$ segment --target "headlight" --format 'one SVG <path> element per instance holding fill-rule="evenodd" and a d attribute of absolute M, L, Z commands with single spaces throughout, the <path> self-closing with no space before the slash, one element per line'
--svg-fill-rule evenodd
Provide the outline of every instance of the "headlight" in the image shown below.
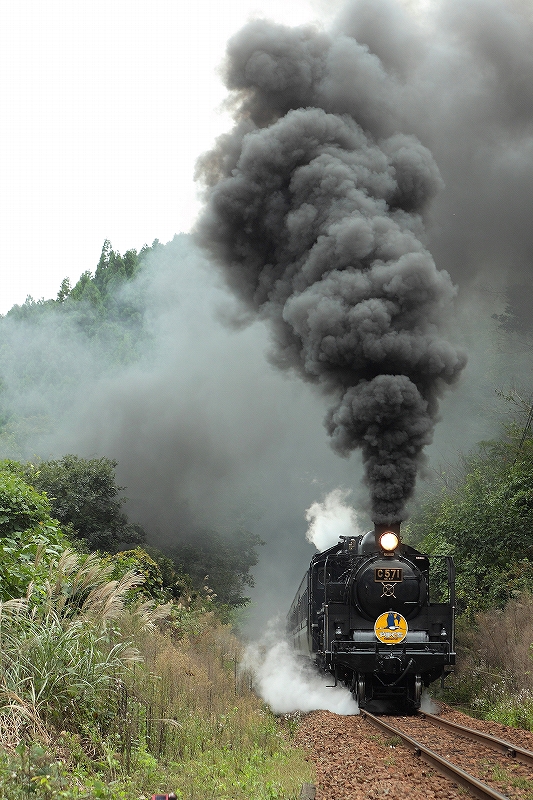
<path fill-rule="evenodd" d="M 398 547 L 399 543 L 399 538 L 393 531 L 387 531 L 380 535 L 379 540 L 380 547 L 384 550 L 392 552 Z"/>

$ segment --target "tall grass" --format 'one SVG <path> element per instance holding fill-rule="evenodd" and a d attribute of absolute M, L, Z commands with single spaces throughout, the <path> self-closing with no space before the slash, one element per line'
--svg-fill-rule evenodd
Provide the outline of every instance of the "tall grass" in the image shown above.
<path fill-rule="evenodd" d="M 107 705 L 110 686 L 125 673 L 127 665 L 140 658 L 138 652 L 122 639 L 114 641 L 115 628 L 109 626 L 123 614 L 125 594 L 141 581 L 135 573 L 127 573 L 118 581 L 107 581 L 111 569 L 95 556 L 84 557 L 66 550 L 59 560 L 52 580 L 46 584 L 44 597 L 37 602 L 31 600 L 31 586 L 27 598 L 0 603 L 0 737 L 4 746 L 11 746 L 30 734 L 48 740 L 50 727 L 79 726 L 86 718 Z"/>
<path fill-rule="evenodd" d="M 310 771 L 301 754 L 288 748 L 273 717 L 250 690 L 248 680 L 237 668 L 240 655 L 240 645 L 227 627 L 218 623 L 212 613 L 206 613 L 202 619 L 203 629 L 194 636 L 188 635 L 176 642 L 174 632 L 143 634 L 135 639 L 146 663 L 135 667 L 134 674 L 127 687 L 124 710 L 129 724 L 124 740 L 142 742 L 144 749 L 131 752 L 129 768 L 133 775 L 146 763 L 146 754 L 165 765 L 175 790 L 184 798 L 226 798 L 233 800 L 254 798 L 297 797 L 301 784 L 310 778 Z"/>
<path fill-rule="evenodd" d="M 132 598 L 143 579 L 131 571 L 118 580 L 109 580 L 113 568 L 94 555 L 84 557 L 66 550 L 57 563 L 41 597 L 35 600 L 30 586 L 27 597 L 0 604 L 0 747 L 0 797 L 20 798 L 79 797 L 139 798 L 172 788 L 184 800 L 215 798 L 269 800 L 276 797 L 297 797 L 300 784 L 311 777 L 303 755 L 287 746 L 271 714 L 264 709 L 237 668 L 241 646 L 228 627 L 217 620 L 207 597 L 202 609 L 188 609 Z"/>

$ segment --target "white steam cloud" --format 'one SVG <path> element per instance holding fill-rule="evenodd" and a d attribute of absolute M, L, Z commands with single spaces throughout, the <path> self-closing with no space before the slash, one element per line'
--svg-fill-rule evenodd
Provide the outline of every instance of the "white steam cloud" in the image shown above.
<path fill-rule="evenodd" d="M 278 633 L 284 628 L 280 618 L 274 618 L 268 624 L 261 641 L 250 644 L 245 651 L 242 668 L 252 673 L 255 690 L 274 712 L 280 714 L 298 711 L 306 712 L 321 709 L 342 715 L 359 714 L 357 703 L 347 688 L 340 685 L 332 685 L 333 677 L 319 671 L 308 657 L 294 650 L 289 641 Z M 358 535 L 357 515 L 354 509 L 345 503 L 351 491 L 338 488 L 326 495 L 323 502 L 314 502 L 305 513 L 309 526 L 305 537 L 322 551 L 336 544 L 341 536 Z"/>
<path fill-rule="evenodd" d="M 433 701 L 427 689 L 424 689 L 422 693 L 420 710 L 425 713 L 430 713 L 438 716 L 440 710 L 439 706 Z"/>
<path fill-rule="evenodd" d="M 347 497 L 351 494 L 350 490 L 337 488 L 327 494 L 323 502 L 314 502 L 307 510 L 305 514 L 307 521 L 310 523 L 305 537 L 321 552 L 337 544 L 341 536 L 357 536 L 361 533 L 356 512 L 352 507 L 346 504 Z"/>
<path fill-rule="evenodd" d="M 255 690 L 276 714 L 290 713 L 296 711 L 308 712 L 314 710 L 327 710 L 340 715 L 351 715 L 359 713 L 358 705 L 348 689 L 340 685 L 333 687 L 333 677 L 321 674 L 307 657 L 298 655 L 284 638 L 280 638 L 279 630 L 283 627 L 280 619 L 270 620 L 264 638 L 259 642 L 251 644 L 247 647 L 241 668 L 252 672 Z"/>

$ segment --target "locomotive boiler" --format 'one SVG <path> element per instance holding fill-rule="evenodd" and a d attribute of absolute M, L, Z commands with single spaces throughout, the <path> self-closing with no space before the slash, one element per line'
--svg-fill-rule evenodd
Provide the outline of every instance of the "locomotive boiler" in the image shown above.
<path fill-rule="evenodd" d="M 350 688 L 360 707 L 375 713 L 411 713 L 420 707 L 422 688 L 451 672 L 455 663 L 454 636 L 455 607 L 454 566 L 451 556 L 429 557 L 401 541 L 400 524 L 380 525 L 362 536 L 342 537 L 338 544 L 314 556 L 299 588 L 288 615 L 288 632 L 296 649 L 310 657 L 321 670 L 331 673 L 336 685 L 340 680 Z M 430 568 L 438 578 L 439 598 L 433 602 L 430 586 Z"/>

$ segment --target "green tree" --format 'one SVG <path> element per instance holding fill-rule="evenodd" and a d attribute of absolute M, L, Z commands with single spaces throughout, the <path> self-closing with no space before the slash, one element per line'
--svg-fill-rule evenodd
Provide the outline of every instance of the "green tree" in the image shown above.
<path fill-rule="evenodd" d="M 90 550 L 99 549 L 110 552 L 116 552 L 128 544 L 136 545 L 144 542 L 145 534 L 140 526 L 130 524 L 122 508 L 125 499 L 119 496 L 124 487 L 117 486 L 115 475 L 116 461 L 106 458 L 86 459 L 70 454 L 58 460 L 45 461 L 38 464 L 27 464 L 24 469 L 24 475 L 27 481 L 37 489 L 47 493 L 53 513 L 64 527 L 77 539 L 81 539 Z"/>
<path fill-rule="evenodd" d="M 96 306 L 101 303 L 101 296 L 98 288 L 93 279 L 90 271 L 85 271 L 80 277 L 78 281 L 70 292 L 69 297 L 70 301 L 86 301 Z"/>
<path fill-rule="evenodd" d="M 24 597 L 30 589 L 34 595 L 43 591 L 51 563 L 56 560 L 68 543 L 61 530 L 58 521 L 52 518 L 50 504 L 45 494 L 38 492 L 24 481 L 22 465 L 11 461 L 1 461 L 0 466 L 0 599 L 5 600 Z"/>
<path fill-rule="evenodd" d="M 217 603 L 233 607 L 243 606 L 250 601 L 244 594 L 246 587 L 253 587 L 254 581 L 250 571 L 258 562 L 257 547 L 265 544 L 258 535 L 244 530 L 239 530 L 229 535 L 224 535 L 211 531 L 203 530 L 195 536 L 194 542 L 188 541 L 174 546 L 168 553 L 177 568 L 190 577 L 195 588 L 201 591 L 206 584 L 214 591 Z"/>
<path fill-rule="evenodd" d="M 533 298 L 533 289 L 529 281 L 526 283 L 512 284 L 506 288 L 505 293 L 506 306 L 502 315 L 492 315 L 499 323 L 501 328 L 507 332 L 532 335 L 533 327 L 533 323 L 531 315 L 531 310 Z"/>
<path fill-rule="evenodd" d="M 65 277 L 62 282 L 56 299 L 56 302 L 62 303 L 70 295 L 72 288 L 70 284 L 70 281 L 68 277 Z"/>
<path fill-rule="evenodd" d="M 412 541 L 416 541 L 423 550 L 435 555 L 449 554 L 455 557 L 457 573 L 457 597 L 461 608 L 472 613 L 492 607 L 503 607 L 510 598 L 530 587 L 533 577 L 533 441 L 527 438 L 519 448 L 520 427 L 511 424 L 499 440 L 481 444 L 477 451 L 464 459 L 462 473 L 455 483 L 427 496 L 410 522 L 409 531 Z"/>

